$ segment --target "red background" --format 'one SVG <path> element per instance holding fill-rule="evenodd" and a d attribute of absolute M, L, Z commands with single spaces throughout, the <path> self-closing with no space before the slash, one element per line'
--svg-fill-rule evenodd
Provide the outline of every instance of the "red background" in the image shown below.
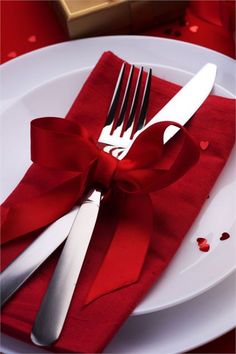
<path fill-rule="evenodd" d="M 53 11 L 47 1 L 21 1 L 1 0 L 1 63 L 5 62 L 30 51 L 46 46 L 68 40 L 68 36 L 65 33 Z M 173 22 L 165 24 L 160 27 L 154 27 L 142 34 L 154 36 L 158 36 L 181 40 L 204 46 L 217 51 L 234 58 L 235 56 L 235 44 L 233 36 L 235 24 L 235 5 L 234 1 L 198 1 L 191 1 L 184 17 Z M 235 331 L 231 331 L 223 336 L 203 346 L 191 351 L 191 353 L 235 353 Z"/>

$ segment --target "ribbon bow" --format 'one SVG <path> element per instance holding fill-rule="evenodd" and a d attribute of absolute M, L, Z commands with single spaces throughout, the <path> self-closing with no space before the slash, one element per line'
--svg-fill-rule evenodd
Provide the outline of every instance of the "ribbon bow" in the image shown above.
<path fill-rule="evenodd" d="M 40 118 L 32 121 L 31 126 L 31 158 L 33 162 L 47 168 L 68 171 L 85 174 L 87 179 L 85 184 L 99 184 L 105 189 L 110 189 L 114 184 L 126 193 L 146 193 L 156 191 L 167 186 L 183 175 L 196 161 L 199 155 L 198 150 L 193 140 L 184 128 L 176 122 L 161 122 L 150 127 L 138 136 L 125 158 L 120 161 L 102 150 L 98 146 L 87 130 L 75 122 L 58 118 Z M 179 128 L 184 132 L 185 138 L 180 151 L 171 166 L 167 168 L 155 167 L 158 163 L 162 162 L 167 150 L 167 145 L 164 145 L 163 140 L 164 132 L 171 124 Z"/>
<path fill-rule="evenodd" d="M 169 185 L 182 176 L 199 158 L 199 149 L 184 127 L 174 122 L 161 122 L 151 126 L 138 136 L 124 159 L 120 161 L 100 149 L 87 130 L 75 122 L 58 118 L 40 118 L 31 121 L 31 156 L 35 170 L 34 179 L 29 183 L 48 183 L 48 189 L 44 195 L 37 195 L 34 199 L 26 200 L 13 206 L 6 206 L 3 227 L 3 234 L 6 240 L 12 239 L 40 228 L 57 219 L 74 206 L 83 196 L 86 190 L 96 187 L 104 191 L 105 195 L 104 201 L 112 203 L 115 207 L 115 222 L 114 233 L 108 250 L 90 290 L 85 303 L 87 303 L 109 292 L 131 284 L 138 280 L 147 253 L 153 226 L 153 216 L 152 205 L 148 193 L 156 191 Z M 163 145 L 163 137 L 165 130 L 171 125 L 179 127 L 184 137 L 181 147 L 177 144 L 178 150 L 174 156 L 169 156 L 169 144 Z M 36 173 L 43 169 L 48 172 L 48 181 L 40 181 L 40 176 Z M 143 208 L 137 211 L 136 205 L 141 201 Z M 29 215 L 29 210 L 31 215 L 30 219 L 26 221 L 24 215 Z M 14 218 L 14 224 L 10 225 Z"/>

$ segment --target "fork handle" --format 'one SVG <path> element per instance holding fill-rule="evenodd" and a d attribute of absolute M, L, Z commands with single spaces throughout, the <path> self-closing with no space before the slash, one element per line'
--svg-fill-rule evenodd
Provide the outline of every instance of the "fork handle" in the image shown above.
<path fill-rule="evenodd" d="M 60 257 L 39 311 L 31 334 L 31 339 L 35 344 L 44 346 L 52 344 L 59 336 L 61 332 L 70 304 L 74 291 L 83 263 L 93 232 L 97 218 L 101 199 L 101 192 L 94 190 L 90 196 L 81 206 L 75 219 Z"/>

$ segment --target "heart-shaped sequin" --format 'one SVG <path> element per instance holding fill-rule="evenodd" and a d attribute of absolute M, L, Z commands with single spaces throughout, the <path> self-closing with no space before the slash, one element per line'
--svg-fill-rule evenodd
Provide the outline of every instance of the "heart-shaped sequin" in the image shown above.
<path fill-rule="evenodd" d="M 208 148 L 209 144 L 209 142 L 207 141 L 200 141 L 200 147 L 202 150 L 206 150 Z"/>
<path fill-rule="evenodd" d="M 196 33 L 198 31 L 199 27 L 200 26 L 194 25 L 192 26 L 190 26 L 189 29 L 192 33 Z"/>
<path fill-rule="evenodd" d="M 35 35 L 30 35 L 32 36 L 28 37 L 28 42 L 35 43 L 37 39 Z"/>
<path fill-rule="evenodd" d="M 198 245 L 200 251 L 204 252 L 208 252 L 210 248 L 210 245 L 208 243 L 206 238 L 199 237 L 198 239 L 197 237 L 197 241 Z"/>
<path fill-rule="evenodd" d="M 220 238 L 221 241 L 222 239 L 222 241 L 227 239 L 230 238 L 230 234 L 226 232 L 223 232 Z"/>
<path fill-rule="evenodd" d="M 9 58 L 15 58 L 17 55 L 18 54 L 14 51 L 9 52 L 7 55 Z"/>

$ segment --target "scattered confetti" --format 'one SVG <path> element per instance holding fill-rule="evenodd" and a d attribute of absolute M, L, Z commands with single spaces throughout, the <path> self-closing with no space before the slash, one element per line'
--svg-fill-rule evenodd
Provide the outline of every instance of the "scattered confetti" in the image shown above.
<path fill-rule="evenodd" d="M 221 241 L 222 239 L 222 241 L 227 239 L 230 238 L 230 234 L 226 232 L 223 232 L 220 238 Z"/>
<path fill-rule="evenodd" d="M 200 251 L 204 252 L 208 252 L 210 248 L 210 245 L 207 243 L 206 243 L 199 245 L 199 247 Z"/>
<path fill-rule="evenodd" d="M 171 35 L 172 31 L 172 29 L 171 28 L 167 28 L 164 30 L 164 34 L 169 35 Z"/>
<path fill-rule="evenodd" d="M 35 43 L 37 39 L 35 35 L 30 35 L 32 36 L 28 37 L 28 42 Z"/>
<path fill-rule="evenodd" d="M 201 237 L 197 238 L 198 245 L 199 244 L 201 244 L 207 242 L 206 238 L 202 238 Z"/>
<path fill-rule="evenodd" d="M 190 31 L 194 33 L 198 32 L 199 27 L 195 25 L 194 26 L 190 26 L 189 29 Z"/>
<path fill-rule="evenodd" d="M 199 250 L 203 252 L 208 252 L 210 248 L 210 245 L 208 243 L 206 238 L 200 238 L 202 237 L 198 238 L 197 237 L 198 247 L 199 245 Z"/>
<path fill-rule="evenodd" d="M 200 147 L 202 150 L 206 150 L 208 148 L 209 144 L 209 142 L 207 141 L 200 141 Z"/>
<path fill-rule="evenodd" d="M 177 37 L 181 36 L 181 32 L 177 30 L 174 32 L 174 35 Z"/>
<path fill-rule="evenodd" d="M 180 26 L 182 27 L 186 26 L 186 20 L 184 18 L 180 18 L 179 23 Z"/>
<path fill-rule="evenodd" d="M 17 55 L 18 54 L 14 51 L 10 52 L 6 55 L 10 58 L 15 58 Z"/>

